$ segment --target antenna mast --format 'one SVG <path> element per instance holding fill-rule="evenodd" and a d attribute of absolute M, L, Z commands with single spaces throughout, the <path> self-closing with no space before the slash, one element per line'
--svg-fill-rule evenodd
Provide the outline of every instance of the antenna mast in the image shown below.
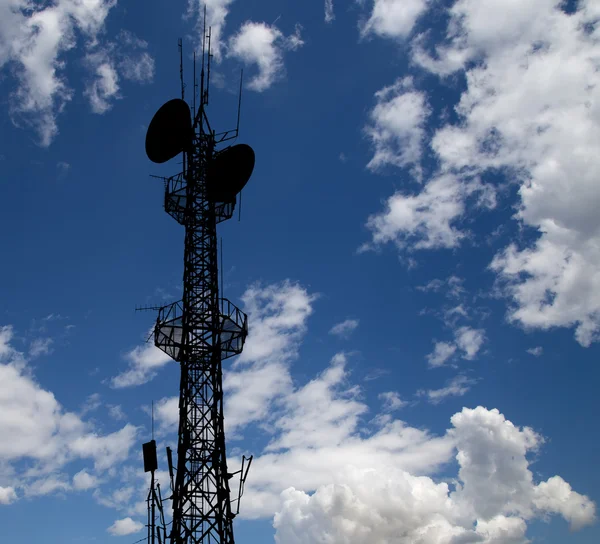
<path fill-rule="evenodd" d="M 173 517 L 170 539 L 171 544 L 234 544 L 233 521 L 239 511 L 239 502 L 252 458 L 242 458 L 242 470 L 230 474 L 227 468 L 223 415 L 222 361 L 241 353 L 248 329 L 246 315 L 220 293 L 218 258 L 217 224 L 233 217 L 237 196 L 250 177 L 254 166 L 254 153 L 248 145 L 241 144 L 216 151 L 217 145 L 237 137 L 239 125 L 236 129 L 216 134 L 210 126 L 205 108 L 208 103 L 211 50 L 211 30 L 204 27 L 198 108 L 195 108 L 196 83 L 194 74 L 194 113 L 183 100 L 176 99 L 166 103 L 157 113 L 150 124 L 146 138 L 146 152 L 153 162 L 163 163 L 184 151 L 184 171 L 165 179 L 165 211 L 185 228 L 183 295 L 181 300 L 160 308 L 154 331 L 155 345 L 181 364 L 177 458 L 174 465 L 171 448 L 166 448 L 172 493 Z M 152 471 L 152 492 L 149 496 L 149 542 L 154 544 L 154 470 L 156 461 L 145 467 Z M 229 480 L 239 474 L 239 496 L 231 501 Z M 146 448 L 157 448 L 153 439 L 144 449 L 146 462 Z M 162 499 L 158 488 L 159 510 L 162 515 Z M 182 92 L 184 97 L 183 70 L 181 66 Z M 205 62 L 208 70 L 206 81 L 204 76 Z M 180 63 L 183 58 L 180 39 Z M 232 503 L 238 503 L 234 512 Z"/>

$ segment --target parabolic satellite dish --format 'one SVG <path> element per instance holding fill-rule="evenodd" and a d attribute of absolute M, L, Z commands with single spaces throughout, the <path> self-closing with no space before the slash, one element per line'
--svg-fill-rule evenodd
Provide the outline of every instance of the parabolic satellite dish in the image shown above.
<path fill-rule="evenodd" d="M 187 103 L 181 99 L 174 99 L 165 103 L 155 114 L 148 128 L 145 145 L 148 158 L 155 163 L 163 163 L 171 159 L 191 146 L 193 136 L 190 109 Z"/>
<path fill-rule="evenodd" d="M 255 155 L 253 150 L 249 145 L 243 144 L 239 144 L 228 148 L 216 155 L 207 167 L 207 198 L 214 202 L 233 202 L 237 194 L 241 191 L 248 181 L 253 171 L 255 160 Z"/>

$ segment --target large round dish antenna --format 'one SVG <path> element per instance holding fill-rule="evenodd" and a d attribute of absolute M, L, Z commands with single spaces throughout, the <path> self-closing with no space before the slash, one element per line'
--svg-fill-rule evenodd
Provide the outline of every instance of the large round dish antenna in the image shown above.
<path fill-rule="evenodd" d="M 163 163 L 173 158 L 181 152 L 188 149 L 191 145 L 193 136 L 190 111 L 188 104 L 183 99 L 174 99 L 165 103 L 155 114 L 148 128 L 145 145 L 147 155 L 150 160 L 156 163 Z"/>
<path fill-rule="evenodd" d="M 239 144 L 228 148 L 217 154 L 209 164 L 207 170 L 207 198 L 214 202 L 233 202 L 237 194 L 241 191 L 248 181 L 252 174 L 255 163 L 255 155 L 253 150 L 249 145 L 243 144 Z"/>

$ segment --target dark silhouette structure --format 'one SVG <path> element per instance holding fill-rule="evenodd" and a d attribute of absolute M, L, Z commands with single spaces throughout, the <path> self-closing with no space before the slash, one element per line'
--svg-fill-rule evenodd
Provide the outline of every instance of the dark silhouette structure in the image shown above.
<path fill-rule="evenodd" d="M 211 127 L 206 112 L 208 106 L 211 53 L 210 55 L 210 31 L 204 32 L 200 84 L 196 82 L 196 60 L 194 55 L 194 97 L 191 111 L 184 99 L 182 44 L 179 40 L 181 67 L 181 98 L 170 100 L 157 111 L 148 128 L 146 139 L 146 153 L 152 162 L 163 163 L 183 152 L 183 171 L 165 179 L 164 210 L 185 228 L 183 295 L 181 300 L 159 308 L 153 343 L 181 365 L 177 459 L 174 468 L 171 449 L 167 448 L 172 494 L 173 518 L 169 536 L 171 544 L 234 544 L 233 520 L 239 511 L 239 502 L 252 457 L 242 459 L 242 469 L 232 473 L 228 473 L 223 416 L 222 361 L 241 353 L 248 329 L 247 316 L 230 301 L 220 296 L 216 225 L 232 217 L 237 196 L 250 177 L 254 167 L 254 153 L 251 147 L 243 144 L 217 149 L 220 145 L 237 137 L 239 130 L 239 106 L 241 102 L 241 80 L 237 128 L 217 134 Z M 153 440 L 143 446 L 145 471 L 152 474 L 151 490 L 148 496 L 149 516 L 149 540 L 154 544 L 156 535 L 160 544 L 167 539 L 164 520 L 155 532 L 155 502 L 162 516 L 162 498 L 154 490 L 154 472 L 157 468 L 156 445 Z M 230 496 L 230 479 L 236 475 L 240 478 L 239 492 L 233 501 Z"/>

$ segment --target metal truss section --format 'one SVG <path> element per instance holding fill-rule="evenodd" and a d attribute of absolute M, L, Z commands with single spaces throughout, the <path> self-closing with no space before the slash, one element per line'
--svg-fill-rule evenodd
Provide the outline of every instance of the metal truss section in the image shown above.
<path fill-rule="evenodd" d="M 221 312 L 221 323 L 220 342 L 222 358 L 223 360 L 241 353 L 248 331 L 247 316 L 232 303 L 227 299 L 223 298 L 220 300 Z"/>
<path fill-rule="evenodd" d="M 220 316 L 219 343 L 223 360 L 242 353 L 244 342 L 248 332 L 247 315 L 227 299 L 220 298 Z M 154 329 L 155 345 L 176 361 L 180 361 L 180 357 L 183 340 L 183 301 L 177 301 L 169 305 L 162 307 L 159 311 L 159 315 Z M 201 327 L 195 336 L 202 338 L 207 326 Z M 207 344 L 200 352 L 205 352 L 212 348 Z"/>
<path fill-rule="evenodd" d="M 168 178 L 163 178 L 165 185 L 165 190 L 164 207 L 165 211 L 179 223 L 184 226 L 186 221 L 185 215 L 187 196 L 186 184 L 183 171 L 177 174 Z M 233 215 L 236 203 L 234 200 L 233 202 L 218 202 L 214 204 L 215 219 L 217 224 L 226 220 L 230 219 Z"/>

